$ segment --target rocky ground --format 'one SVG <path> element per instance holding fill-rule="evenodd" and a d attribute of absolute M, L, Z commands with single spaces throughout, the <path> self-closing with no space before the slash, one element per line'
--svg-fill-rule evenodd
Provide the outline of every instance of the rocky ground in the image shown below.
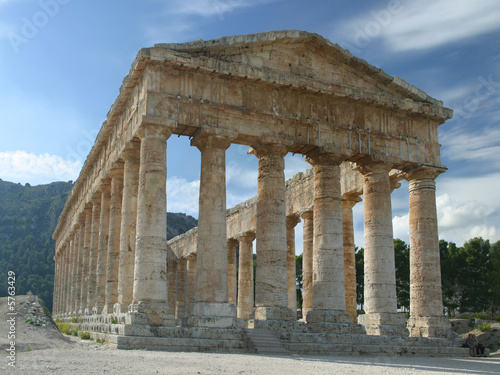
<path fill-rule="evenodd" d="M 117 350 L 98 343 L 60 334 L 57 329 L 49 324 L 35 326 L 24 321 L 32 306 L 26 296 L 16 296 L 17 319 L 16 326 L 16 344 L 15 369 L 9 366 L 9 342 L 8 335 L 10 329 L 7 298 L 0 299 L 0 344 L 3 354 L 0 355 L 0 374 L 16 373 L 26 375 L 68 374 L 72 375 L 83 374 L 234 374 L 333 374 L 422 374 L 426 373 L 443 374 L 500 374 L 500 353 L 495 353 L 487 358 L 459 358 L 455 359 L 424 357 L 374 357 L 366 356 L 350 357 L 288 356 L 266 356 L 251 354 L 170 353 L 135 350 L 131 351 Z"/>

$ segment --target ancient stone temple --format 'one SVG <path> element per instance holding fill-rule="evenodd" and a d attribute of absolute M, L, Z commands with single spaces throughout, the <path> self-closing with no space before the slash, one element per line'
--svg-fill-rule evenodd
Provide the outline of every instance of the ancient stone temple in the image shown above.
<path fill-rule="evenodd" d="M 64 319 L 78 317 L 79 327 L 107 340 L 119 348 L 244 351 L 256 346 L 258 330 L 274 332 L 276 343 L 293 352 L 361 352 L 400 348 L 445 355 L 456 354 L 450 334 L 450 324 L 443 315 L 434 179 L 447 168 L 441 165 L 437 127 L 452 117 L 452 111 L 419 89 L 372 66 L 316 34 L 292 30 L 229 37 L 178 44 L 160 44 L 139 51 L 76 182 L 53 236 L 56 241 L 54 315 Z M 201 155 L 199 226 L 184 234 L 166 242 L 166 148 L 171 135 L 188 136 Z M 391 193 L 403 179 L 409 180 L 411 268 L 411 313 L 408 321 L 397 310 L 391 203 Z M 258 158 L 258 192 L 255 198 L 226 210 L 225 151 L 232 144 L 249 145 L 248 158 Z M 352 207 L 364 199 L 365 271 L 365 314 L 357 317 Z M 303 319 L 297 317 L 295 274 L 295 226 L 304 221 L 303 289 Z M 284 157 L 289 153 L 304 154 L 312 169 L 284 181 Z M 256 241 L 257 267 L 253 273 L 252 241 Z"/>

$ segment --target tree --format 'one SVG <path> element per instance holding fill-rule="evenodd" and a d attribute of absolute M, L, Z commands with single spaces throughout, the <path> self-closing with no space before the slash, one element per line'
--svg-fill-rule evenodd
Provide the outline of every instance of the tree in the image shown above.
<path fill-rule="evenodd" d="M 403 241 L 399 239 L 394 239 L 395 260 L 396 276 L 397 306 L 405 311 L 407 311 L 410 305 L 410 256 L 409 258 L 410 251 L 408 245 Z"/>
<path fill-rule="evenodd" d="M 498 241 L 492 245 L 491 244 L 489 261 L 487 273 L 491 302 L 491 306 L 490 313 L 492 319 L 494 314 L 498 311 L 498 307 L 500 300 L 500 241 Z"/>
<path fill-rule="evenodd" d="M 358 249 L 356 246 L 355 250 L 355 254 L 356 266 L 355 264 L 356 272 L 356 288 L 357 304 L 360 305 L 363 311 L 364 297 L 364 249 L 362 248 Z"/>
<path fill-rule="evenodd" d="M 488 284 L 488 273 L 487 273 L 490 250 L 490 245 L 489 240 L 484 240 L 481 238 L 474 238 L 465 243 L 463 247 L 459 249 L 459 260 L 463 264 L 458 270 L 457 274 L 461 296 L 460 301 L 460 312 L 476 312 L 488 310 L 490 307 L 490 300 Z"/>
<path fill-rule="evenodd" d="M 455 309 L 459 307 L 459 303 L 460 297 L 457 277 L 460 264 L 460 258 L 458 250 L 455 243 L 442 240 L 439 241 L 440 256 L 441 274 L 442 290 L 443 306 L 446 308 L 447 316 L 450 317 L 454 314 Z"/>

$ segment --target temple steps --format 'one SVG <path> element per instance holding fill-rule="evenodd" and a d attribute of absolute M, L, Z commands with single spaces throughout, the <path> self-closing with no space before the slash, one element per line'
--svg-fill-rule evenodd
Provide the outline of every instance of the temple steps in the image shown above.
<path fill-rule="evenodd" d="M 253 329 L 244 329 L 247 337 L 248 351 L 252 353 L 274 355 L 288 355 L 290 354 L 278 337 L 273 334 L 270 330 L 262 328 L 257 328 Z"/>

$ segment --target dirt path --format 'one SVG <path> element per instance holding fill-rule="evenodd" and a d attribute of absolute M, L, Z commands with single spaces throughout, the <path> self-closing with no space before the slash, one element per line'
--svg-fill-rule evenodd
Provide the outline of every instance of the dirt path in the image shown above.
<path fill-rule="evenodd" d="M 6 349 L 9 344 L 8 335 L 9 331 L 7 298 L 0 299 L 0 344 L 3 353 L 0 357 L 0 374 L 46 375 L 59 374 L 63 375 L 96 374 L 122 375 L 135 374 L 270 374 L 299 375 L 318 374 L 387 374 L 391 375 L 412 374 L 475 374 L 480 375 L 500 374 L 500 354 L 487 358 L 463 358 L 457 359 L 422 357 L 323 357 L 294 355 L 287 357 L 266 356 L 249 354 L 228 354 L 157 352 L 136 350 L 132 351 L 117 350 L 95 342 L 62 335 L 53 326 L 38 327 L 25 323 L 24 318 L 29 306 L 26 296 L 16 297 L 17 312 L 15 369 L 8 365 L 10 360 Z"/>

